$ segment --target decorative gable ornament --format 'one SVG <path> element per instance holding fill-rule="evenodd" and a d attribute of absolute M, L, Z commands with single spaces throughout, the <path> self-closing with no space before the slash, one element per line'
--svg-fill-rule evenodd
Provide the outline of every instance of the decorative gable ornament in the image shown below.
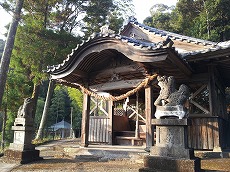
<path fill-rule="evenodd" d="M 110 29 L 109 28 L 109 23 L 107 23 L 100 28 L 100 32 L 102 35 L 106 35 L 113 34 L 116 32 Z"/>

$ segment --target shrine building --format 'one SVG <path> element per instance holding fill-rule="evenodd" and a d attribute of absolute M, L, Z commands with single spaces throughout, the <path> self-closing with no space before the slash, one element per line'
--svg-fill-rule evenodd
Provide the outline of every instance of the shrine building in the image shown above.
<path fill-rule="evenodd" d="M 222 42 L 218 43 L 190 37 L 150 27 L 140 23 L 134 19 L 129 21 L 122 31 L 117 35 L 107 27 L 101 29 L 101 33 L 95 34 L 74 49 L 61 64 L 49 66 L 47 71 L 50 75 L 52 79 L 61 84 L 79 89 L 83 92 L 82 126 L 81 135 L 81 145 L 86 147 L 90 144 L 100 143 L 114 145 L 137 145 L 147 147 L 151 147 L 154 143 L 154 126 L 152 122 L 156 108 L 154 102 L 159 94 L 160 88 L 157 84 L 156 76 L 174 76 L 177 85 L 184 84 L 188 86 L 190 91 L 190 97 L 186 105 L 188 109 L 188 118 L 191 120 L 191 124 L 188 128 L 189 147 L 195 150 L 202 150 L 221 151 L 230 147 L 229 123 L 229 116 L 227 111 L 226 92 L 226 88 L 230 86 L 230 42 Z"/>

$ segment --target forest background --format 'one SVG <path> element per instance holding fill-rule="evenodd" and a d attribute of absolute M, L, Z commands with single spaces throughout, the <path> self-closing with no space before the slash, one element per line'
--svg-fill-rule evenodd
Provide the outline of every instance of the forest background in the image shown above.
<path fill-rule="evenodd" d="M 96 32 L 100 32 L 100 27 L 109 22 L 110 28 L 119 34 L 119 29 L 127 23 L 129 17 L 134 13 L 134 9 L 132 0 L 42 0 L 38 1 L 34 0 L 25 0 L 23 5 L 22 16 L 18 27 L 13 50 L 2 104 L 1 108 L 0 119 L 6 114 L 6 126 L 4 127 L 6 131 L 5 140 L 8 143 L 12 141 L 13 134 L 10 131 L 19 107 L 23 102 L 24 98 L 36 95 L 35 126 L 37 130 L 40 124 L 49 82 L 49 77 L 44 71 L 48 65 L 59 64 L 65 59 L 72 49 L 85 40 L 92 34 Z M 157 4 L 150 8 L 150 15 L 144 20 L 144 24 L 153 27 L 184 35 L 203 39 L 218 42 L 225 41 L 230 39 L 230 11 L 228 8 L 230 5 L 230 0 L 179 0 L 175 6 L 169 6 L 162 4 Z M 47 119 L 45 123 L 45 129 L 53 124 L 64 120 L 70 123 L 71 106 L 73 109 L 73 129 L 80 129 L 81 125 L 82 93 L 79 90 L 56 84 L 49 109 Z M 13 11 L 15 6 L 15 1 L 11 0 L 5 0 L 4 2 L 0 2 L 0 6 L 9 12 Z M 5 42 L 0 39 L 0 58 L 2 54 Z"/>

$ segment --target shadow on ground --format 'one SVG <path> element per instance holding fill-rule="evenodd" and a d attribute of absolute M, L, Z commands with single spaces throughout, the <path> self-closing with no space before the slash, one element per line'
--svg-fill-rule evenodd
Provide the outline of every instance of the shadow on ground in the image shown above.
<path fill-rule="evenodd" d="M 138 172 L 140 167 L 141 169 L 144 165 L 140 155 L 140 159 L 136 157 L 132 159 L 133 158 L 123 158 L 119 157 L 118 159 L 105 159 L 101 158 L 101 154 L 97 160 L 94 155 L 76 156 L 77 152 L 81 155 L 79 144 L 81 139 L 75 139 L 73 140 L 61 140 L 48 143 L 44 145 L 41 145 L 37 147 L 40 151 L 40 154 L 44 159 L 27 164 L 19 165 L 15 167 L 10 171 L 15 172 L 49 172 L 53 171 L 57 172 L 61 171 L 68 172 L 125 172 Z M 230 171 L 230 158 L 220 158 L 216 159 L 201 159 L 201 165 L 202 171 L 216 172 L 219 171 Z M 113 147 L 118 153 L 122 147 Z M 103 152 L 106 148 L 105 146 L 101 146 Z M 129 151 L 127 148 L 123 148 L 124 151 Z M 111 153 L 111 150 L 107 151 Z M 140 154 L 140 152 L 136 153 Z"/>

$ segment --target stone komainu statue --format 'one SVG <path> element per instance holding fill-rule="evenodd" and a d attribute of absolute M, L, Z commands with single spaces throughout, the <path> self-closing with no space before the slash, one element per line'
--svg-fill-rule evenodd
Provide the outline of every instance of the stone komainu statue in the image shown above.
<path fill-rule="evenodd" d="M 176 91 L 169 95 L 168 99 L 167 100 L 168 104 L 167 102 L 166 106 L 172 106 L 181 105 L 183 106 L 188 98 L 189 96 L 189 89 L 186 85 L 182 84 L 181 86 L 180 84 L 179 90 Z"/>
<path fill-rule="evenodd" d="M 189 96 L 189 89 L 186 85 L 182 84 L 179 88 L 179 90 L 176 90 L 175 87 L 175 80 L 173 76 L 168 76 L 170 77 L 165 76 L 159 77 L 158 75 L 157 80 L 158 80 L 158 84 L 160 87 L 161 88 L 160 93 L 158 97 L 154 103 L 155 106 L 172 106 L 181 105 L 183 106 Z"/>
<path fill-rule="evenodd" d="M 32 117 L 33 111 L 33 99 L 31 98 L 25 98 L 24 101 L 23 105 L 20 106 L 18 111 L 17 118 L 34 118 Z"/>
<path fill-rule="evenodd" d="M 160 93 L 158 97 L 154 103 L 155 106 L 164 106 L 166 104 L 169 97 L 169 95 L 171 95 L 175 90 L 175 80 L 173 76 L 165 77 L 167 76 L 161 76 L 163 77 L 158 76 L 157 79 L 158 80 L 158 84 L 160 87 L 161 88 Z"/>

